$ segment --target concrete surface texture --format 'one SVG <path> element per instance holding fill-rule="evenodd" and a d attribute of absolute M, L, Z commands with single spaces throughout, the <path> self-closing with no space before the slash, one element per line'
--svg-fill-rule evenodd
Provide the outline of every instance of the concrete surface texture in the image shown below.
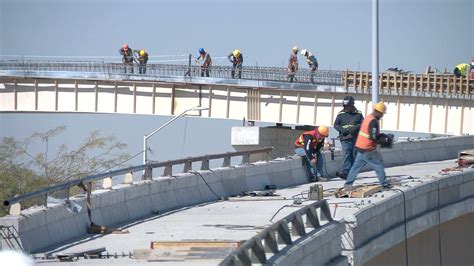
<path fill-rule="evenodd" d="M 240 241 L 248 239 L 270 224 L 270 219 L 277 213 L 274 219 L 277 220 L 289 214 L 298 206 L 287 207 L 276 213 L 279 209 L 286 205 L 292 205 L 293 198 L 298 196 L 307 191 L 312 184 L 303 184 L 293 187 L 275 191 L 286 199 L 271 199 L 256 201 L 221 201 L 187 207 L 159 215 L 152 216 L 121 227 L 130 231 L 129 234 L 113 234 L 102 236 L 86 236 L 58 247 L 45 249 L 41 251 L 55 254 L 76 252 L 89 249 L 104 247 L 111 253 L 127 253 L 137 249 L 148 249 L 151 241 L 183 241 L 190 240 L 199 241 L 227 240 Z M 376 194 L 369 198 L 336 198 L 332 196 L 328 197 L 332 213 L 336 220 L 352 222 L 354 216 L 359 220 L 352 232 L 355 239 L 368 235 L 370 231 L 390 226 L 388 216 L 370 225 L 363 221 L 360 213 L 369 213 L 373 215 L 381 215 L 381 208 L 387 212 L 388 205 L 394 201 L 399 203 L 401 193 L 396 190 L 387 190 Z M 423 163 L 398 167 L 388 168 L 387 173 L 393 183 L 400 182 L 394 188 L 409 191 L 424 191 L 418 187 L 434 183 L 439 178 L 449 181 L 452 176 L 441 177 L 438 173 L 441 169 L 455 165 L 453 160 Z M 326 245 L 321 241 L 311 242 L 312 235 L 294 246 L 286 253 L 274 259 L 276 265 L 309 265 L 306 263 L 331 259 L 323 256 L 332 249 L 339 250 L 343 247 L 347 252 L 348 243 L 340 244 L 340 235 L 351 233 L 349 229 L 343 230 L 330 227 L 323 227 L 317 234 L 326 234 L 334 230 L 338 232 L 338 243 Z M 189 260 L 174 262 L 168 260 L 167 264 L 176 265 L 197 264 L 214 265 L 218 264 L 219 260 Z M 99 260 L 98 263 L 125 264 L 143 263 L 146 261 L 126 258 Z M 373 183 L 377 181 L 373 171 L 360 174 L 355 184 Z M 393 229 L 399 237 L 380 240 L 387 249 L 398 244 L 397 240 L 403 240 L 403 231 Z M 342 186 L 344 181 L 339 179 L 333 179 L 322 184 L 327 192 Z M 300 251 L 309 249 L 309 244 L 321 251 L 328 251 L 319 253 L 317 257 L 310 258 L 314 253 Z M 403 219 L 403 214 L 396 215 L 390 214 L 393 220 Z M 89 264 L 89 260 L 79 260 L 75 264 Z M 474 171 L 468 169 L 469 179 L 473 179 Z M 424 222 L 427 230 L 434 224 Z M 356 265 L 361 265 L 360 261 L 351 261 Z M 412 174 L 412 178 L 406 175 L 407 171 Z M 302 206 L 311 202 L 306 200 Z M 470 241 L 468 238 L 459 241 Z M 357 248 L 350 252 L 357 252 Z"/>
<path fill-rule="evenodd" d="M 127 224 L 131 234 L 86 237 L 87 216 L 84 207 L 80 214 L 72 215 L 61 205 L 24 211 L 21 217 L 10 216 L 0 219 L 0 224 L 11 224 L 18 228 L 24 248 L 32 253 L 42 251 L 55 252 L 60 251 L 67 252 L 99 246 L 106 246 L 109 252 L 127 252 L 135 248 L 148 247 L 151 240 L 217 239 L 246 240 L 268 224 L 272 215 L 280 208 L 293 202 L 292 197 L 309 190 L 300 158 L 287 158 L 272 161 L 202 172 L 202 177 L 193 173 L 182 174 L 171 178 L 155 177 L 153 181 L 139 182 L 131 186 L 120 185 L 106 191 L 95 191 L 92 200 L 94 222 L 108 226 Z M 402 143 L 382 155 L 387 163 L 397 165 L 425 161 L 429 162 L 387 169 L 387 173 L 404 193 L 394 190 L 378 193 L 369 199 L 330 199 L 336 219 L 345 219 L 348 224 L 346 236 L 342 238 L 346 252 L 352 254 L 352 261 L 358 266 L 404 240 L 402 218 L 406 215 L 408 223 L 408 238 L 439 224 L 472 212 L 471 203 L 474 183 L 471 170 L 441 178 L 437 175 L 440 169 L 454 165 L 454 161 L 436 162 L 444 157 L 453 158 L 458 149 L 473 147 L 472 137 L 468 136 Z M 288 199 L 284 200 L 254 202 L 220 202 L 199 206 L 194 205 L 216 201 L 219 197 L 234 195 L 243 191 L 264 189 L 265 185 L 277 185 L 279 193 Z M 377 182 L 372 171 L 358 175 L 365 178 L 357 180 L 356 184 Z M 343 181 L 334 179 L 324 184 L 324 188 L 329 191 L 342 186 Z M 340 161 L 331 161 L 327 153 L 327 166 L 330 173 L 338 169 Z M 290 211 L 291 207 L 282 210 L 275 218 L 282 217 Z M 293 258 L 293 262 L 302 263 L 307 256 Z M 201 178 L 206 180 L 217 195 L 213 194 Z M 431 219 L 439 209 L 440 220 Z M 78 237 L 83 238 L 78 243 L 71 240 Z M 83 200 L 77 199 L 80 204 L 84 205 Z M 157 233 L 156 228 L 165 228 Z M 58 244 L 63 247 L 55 248 Z"/>

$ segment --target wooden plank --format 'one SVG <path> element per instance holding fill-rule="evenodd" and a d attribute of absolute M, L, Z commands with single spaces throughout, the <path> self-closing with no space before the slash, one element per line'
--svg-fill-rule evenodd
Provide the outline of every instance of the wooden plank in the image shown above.
<path fill-rule="evenodd" d="M 240 241 L 226 240 L 184 240 L 182 241 L 152 241 L 150 245 L 150 249 L 154 249 L 167 248 L 165 249 L 174 248 L 178 248 L 189 247 L 187 248 L 196 247 L 227 247 L 236 248 L 240 246 Z"/>

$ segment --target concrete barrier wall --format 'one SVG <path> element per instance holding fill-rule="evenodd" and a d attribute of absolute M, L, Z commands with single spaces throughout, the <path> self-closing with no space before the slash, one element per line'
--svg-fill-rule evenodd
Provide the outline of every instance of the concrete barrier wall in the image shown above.
<path fill-rule="evenodd" d="M 121 185 L 115 186 L 110 190 L 94 190 L 91 198 L 92 208 L 92 219 L 94 223 L 110 227 L 135 221 L 141 218 L 186 206 L 218 200 L 217 196 L 213 194 L 202 179 L 203 177 L 219 197 L 225 197 L 238 194 L 243 191 L 264 190 L 266 185 L 271 184 L 281 188 L 302 184 L 307 181 L 302 165 L 301 160 L 291 158 L 232 167 L 215 169 L 211 171 L 200 171 L 200 176 L 192 173 L 180 174 L 174 177 L 156 177 L 151 181 L 143 181 L 130 185 Z M 7 216 L 0 219 L 0 225 L 13 225 L 19 231 L 19 239 L 25 251 L 34 253 L 42 251 L 49 247 L 60 244 L 85 235 L 89 224 L 84 198 L 74 197 L 76 201 L 83 207 L 80 213 L 76 214 L 70 213 L 63 204 L 49 207 L 34 208 L 22 211 L 22 216 Z M 7 247 L 7 243 L 2 243 L 2 247 Z"/>
<path fill-rule="evenodd" d="M 354 265 L 362 265 L 385 251 L 390 249 L 405 240 L 405 225 L 407 233 L 407 239 L 431 228 L 467 214 L 474 212 L 474 169 L 468 169 L 463 172 L 440 178 L 406 190 L 379 203 L 372 207 L 361 210 L 346 219 L 348 233 L 346 239 L 351 239 L 346 245 L 352 252 Z"/>
<path fill-rule="evenodd" d="M 93 191 L 92 204 L 92 218 L 95 223 L 107 226 L 111 226 L 132 222 L 141 218 L 186 206 L 218 200 L 197 174 L 188 173 L 172 177 L 156 177 L 151 181 L 143 181 L 130 185 L 119 185 L 110 190 Z M 88 219 L 83 198 L 75 198 L 83 208 L 79 214 L 71 214 L 63 205 L 25 210 L 20 217 L 7 216 L 0 219 L 0 225 L 14 225 L 19 232 L 19 238 L 25 250 L 31 252 L 38 252 L 50 247 L 85 235 L 88 224 Z M 264 189 L 265 185 L 273 184 L 280 188 L 304 184 L 307 180 L 300 158 L 290 158 L 265 162 L 199 172 L 220 197 L 234 195 L 243 191 Z M 383 235 L 388 232 L 401 242 L 403 234 L 400 230 L 403 217 L 403 206 L 402 193 L 372 207 L 361 211 L 348 221 L 355 227 L 352 233 L 354 256 L 357 261 L 366 261 L 396 244 L 384 244 Z M 440 205 L 445 206 L 462 203 L 466 197 L 471 197 L 474 191 L 473 171 L 439 180 L 440 194 L 438 194 L 438 182 L 428 182 L 405 193 L 408 217 L 414 218 L 410 236 L 438 224 L 436 220 L 423 218 L 428 217 L 432 209 L 438 207 L 438 195 L 440 195 Z M 383 154 L 387 166 L 426 161 L 454 158 L 458 150 L 474 146 L 473 136 L 464 136 L 421 141 L 397 143 L 392 150 L 385 150 Z M 462 208 L 443 207 L 442 220 L 446 221 L 462 215 L 467 211 Z M 330 153 L 325 153 L 328 172 L 333 173 L 340 168 L 340 160 L 330 161 Z M 309 253 L 297 252 L 304 255 L 300 261 L 304 262 Z M 417 223 L 419 215 L 422 222 Z M 308 244 L 316 245 L 309 240 Z M 307 245 L 302 243 L 301 248 Z"/>
<path fill-rule="evenodd" d="M 297 265 L 326 265 L 339 266 L 348 265 L 347 257 L 341 255 L 341 236 L 345 231 L 345 223 L 341 222 L 334 222 L 320 230 L 289 247 L 287 250 L 284 250 L 277 256 L 268 261 L 268 265 L 279 265 L 281 266 L 286 265 L 290 266 Z"/>

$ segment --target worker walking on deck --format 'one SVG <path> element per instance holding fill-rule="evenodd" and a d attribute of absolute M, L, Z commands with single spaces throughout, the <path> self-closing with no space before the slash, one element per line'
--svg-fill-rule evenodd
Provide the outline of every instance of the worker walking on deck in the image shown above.
<path fill-rule="evenodd" d="M 373 112 L 364 119 L 360 127 L 355 145 L 357 153 L 354 163 L 347 177 L 344 187 L 352 187 L 358 173 L 367 164 L 374 169 L 378 177 L 380 184 L 384 187 L 390 187 L 390 184 L 387 182 L 385 173 L 383 160 L 380 153 L 377 150 L 377 144 L 380 143 L 385 142 L 387 138 L 385 134 L 380 133 L 379 120 L 383 117 L 386 112 L 386 106 L 383 102 L 379 102 L 373 107 Z"/>
<path fill-rule="evenodd" d="M 342 170 L 337 172 L 335 175 L 345 180 L 353 164 L 356 155 L 356 151 L 354 147 L 361 124 L 364 118 L 362 114 L 354 105 L 354 98 L 351 96 L 345 96 L 343 100 L 343 110 L 340 111 L 336 118 L 334 123 L 334 127 L 339 133 L 338 137 L 341 143 L 342 149 L 343 151 Z"/>
<path fill-rule="evenodd" d="M 463 63 L 457 65 L 456 66 L 453 71 L 454 75 L 458 78 L 462 77 L 466 77 L 470 68 L 469 64 Z"/>
<path fill-rule="evenodd" d="M 294 82 L 292 81 L 296 80 L 295 76 L 298 69 L 298 60 L 297 56 L 299 49 L 297 46 L 294 46 L 288 60 L 288 78 L 290 82 Z"/>
<path fill-rule="evenodd" d="M 135 50 L 133 51 L 137 54 L 138 62 L 139 74 L 145 74 L 146 72 L 146 67 L 148 60 L 148 53 L 143 49 L 139 50 Z"/>
<path fill-rule="evenodd" d="M 241 77 L 242 71 L 243 57 L 242 53 L 237 49 L 235 49 L 232 53 L 228 55 L 228 58 L 231 63 L 232 63 L 233 67 L 232 71 L 231 72 L 231 77 L 234 78 L 235 78 L 235 73 L 237 69 L 237 73 L 238 71 L 237 78 L 240 79 Z"/>
<path fill-rule="evenodd" d="M 204 73 L 207 77 L 211 76 L 209 75 L 210 71 L 210 67 L 212 66 L 212 60 L 210 55 L 204 48 L 200 48 L 199 51 L 199 55 L 197 59 L 196 58 L 196 63 L 200 65 L 201 69 L 201 77 L 204 77 Z"/>
<path fill-rule="evenodd" d="M 325 178 L 324 165 L 324 158 L 321 152 L 326 137 L 328 137 L 329 129 L 325 126 L 317 126 L 314 130 L 303 132 L 295 141 L 295 153 L 303 157 L 309 181 L 311 182 L 320 181 L 327 181 L 327 178 Z"/>
<path fill-rule="evenodd" d="M 316 58 L 312 53 L 305 49 L 304 48 L 301 52 L 301 55 L 305 56 L 307 60 L 308 65 L 310 69 L 310 81 L 313 85 L 314 83 L 314 75 L 318 68 L 318 62 Z"/>
<path fill-rule="evenodd" d="M 127 68 L 130 68 L 130 73 L 134 74 L 134 68 L 133 64 L 136 59 L 135 58 L 132 49 L 127 45 L 129 44 L 124 44 L 120 50 L 119 51 L 119 52 L 122 56 L 122 62 L 124 66 L 124 70 L 126 74 L 127 72 Z"/>

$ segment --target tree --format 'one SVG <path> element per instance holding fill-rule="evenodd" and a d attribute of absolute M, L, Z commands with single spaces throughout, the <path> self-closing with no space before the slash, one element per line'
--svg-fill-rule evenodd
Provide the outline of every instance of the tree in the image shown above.
<path fill-rule="evenodd" d="M 126 161 L 130 159 L 129 155 L 123 152 L 127 145 L 119 141 L 113 136 L 101 136 L 99 131 L 90 132 L 89 136 L 75 149 L 71 149 L 65 144 L 60 145 L 55 155 L 51 156 L 49 149 L 50 141 L 55 137 L 65 132 L 66 128 L 62 125 L 45 132 L 35 133 L 24 140 L 17 140 L 12 137 L 3 138 L 0 144 L 0 199 L 5 199 L 32 191 L 36 190 L 42 187 L 107 171 L 116 167 L 123 167 Z M 32 154 L 31 149 L 31 145 L 43 145 L 45 149 L 41 152 L 36 154 Z M 6 208 L 2 207 L 0 210 L 0 216 L 6 215 Z"/>

